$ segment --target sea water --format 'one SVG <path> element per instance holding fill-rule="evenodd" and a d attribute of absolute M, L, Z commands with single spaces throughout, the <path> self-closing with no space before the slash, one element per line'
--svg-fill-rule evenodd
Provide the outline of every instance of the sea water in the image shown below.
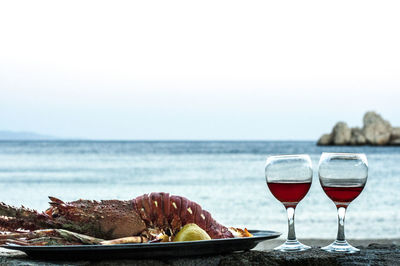
<path fill-rule="evenodd" d="M 314 175 L 313 183 L 309 192 L 296 208 L 296 233 L 299 238 L 335 238 L 337 227 L 336 209 L 332 201 L 325 195 L 320 186 L 317 173 L 318 161 L 322 152 L 347 152 L 366 153 L 369 164 L 369 177 L 365 188 L 361 195 L 350 204 L 346 217 L 346 237 L 351 238 L 400 238 L 400 147 L 317 147 L 314 142 L 259 141 L 146 141 L 1 141 L 0 146 L 0 201 L 10 204 L 43 210 L 48 207 L 48 195 L 58 197 L 66 201 L 80 199 L 131 199 L 145 193 L 162 191 L 184 196 L 199 203 L 203 208 L 211 212 L 214 218 L 225 225 L 279 231 L 286 234 L 288 228 L 284 206 L 271 195 L 266 184 L 264 171 L 265 161 L 268 155 L 305 153 L 310 155 L 313 161 Z"/>

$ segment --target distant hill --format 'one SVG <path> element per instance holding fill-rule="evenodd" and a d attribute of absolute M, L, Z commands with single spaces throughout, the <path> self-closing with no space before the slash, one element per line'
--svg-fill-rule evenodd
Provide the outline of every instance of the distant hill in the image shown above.
<path fill-rule="evenodd" d="M 0 129 L 0 140 L 52 140 L 57 139 L 57 138 L 53 136 L 43 135 L 32 132 L 23 131 L 19 132 L 11 131 L 1 131 Z"/>

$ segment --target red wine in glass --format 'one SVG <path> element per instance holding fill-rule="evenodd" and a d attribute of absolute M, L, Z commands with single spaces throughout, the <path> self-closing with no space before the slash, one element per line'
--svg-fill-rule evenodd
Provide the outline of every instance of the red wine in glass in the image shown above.
<path fill-rule="evenodd" d="M 312 182 L 281 182 L 283 183 L 275 182 L 266 182 L 271 192 L 274 196 L 278 200 L 283 203 L 286 208 L 291 207 L 295 208 L 299 202 L 303 199 L 309 190 Z"/>
<path fill-rule="evenodd" d="M 331 252 L 350 253 L 358 252 L 360 250 L 348 244 L 345 238 L 344 225 L 346 209 L 351 202 L 360 195 L 366 183 L 368 175 L 368 163 L 365 154 L 345 153 L 323 153 L 320 158 L 318 174 L 321 185 L 327 196 L 333 201 L 337 208 L 338 216 L 338 231 L 336 240 L 331 244 L 321 249 Z"/>
<path fill-rule="evenodd" d="M 299 155 L 281 155 L 268 157 L 265 169 L 266 183 L 274 197 L 282 203 L 286 209 L 288 218 L 288 234 L 286 242 L 274 249 L 280 251 L 302 251 L 311 248 L 299 242 L 296 238 L 294 220 L 295 209 L 297 205 L 305 196 L 310 188 L 313 176 L 313 172 L 311 160 L 308 155 L 301 154 Z"/>
<path fill-rule="evenodd" d="M 365 185 L 361 186 L 345 186 L 341 187 L 335 186 L 326 186 L 322 185 L 322 187 L 327 196 L 333 201 L 338 208 L 341 207 L 347 207 L 362 191 Z"/>

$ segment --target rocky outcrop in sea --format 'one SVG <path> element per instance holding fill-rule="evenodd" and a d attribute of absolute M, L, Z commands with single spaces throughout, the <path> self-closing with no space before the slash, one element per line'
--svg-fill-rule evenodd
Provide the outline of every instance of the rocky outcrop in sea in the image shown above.
<path fill-rule="evenodd" d="M 375 145 L 379 146 L 390 145 L 400 145 L 400 127 L 392 127 L 390 123 L 375 112 L 369 111 L 363 117 L 363 128 L 355 127 L 351 128 L 344 122 L 338 122 L 333 128 L 331 133 L 322 135 L 316 144 L 321 145 Z"/>

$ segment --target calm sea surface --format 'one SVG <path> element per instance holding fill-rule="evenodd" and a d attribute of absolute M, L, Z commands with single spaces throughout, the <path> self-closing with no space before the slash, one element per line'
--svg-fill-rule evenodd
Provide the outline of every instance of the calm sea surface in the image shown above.
<path fill-rule="evenodd" d="M 201 204 L 203 208 L 210 211 L 215 219 L 226 225 L 256 229 L 269 229 L 287 233 L 287 225 L 284 207 L 268 191 L 264 176 L 264 166 L 267 155 L 305 153 L 310 154 L 316 172 L 320 154 L 324 151 L 333 152 L 366 152 L 369 163 L 369 175 L 366 187 L 360 196 L 349 206 L 346 218 L 346 234 L 348 238 L 400 238 L 400 147 L 318 147 L 312 142 L 137 142 L 65 141 L 30 141 L 2 142 L 0 144 L 0 201 L 15 205 L 22 205 L 32 208 L 43 210 L 47 208 L 47 196 L 51 195 L 68 201 L 80 198 L 91 199 L 130 199 L 145 193 L 162 191 L 184 196 Z M 299 238 L 332 238 L 336 237 L 337 223 L 335 206 L 322 191 L 316 173 L 308 194 L 298 206 L 296 212 L 296 233 Z"/>

